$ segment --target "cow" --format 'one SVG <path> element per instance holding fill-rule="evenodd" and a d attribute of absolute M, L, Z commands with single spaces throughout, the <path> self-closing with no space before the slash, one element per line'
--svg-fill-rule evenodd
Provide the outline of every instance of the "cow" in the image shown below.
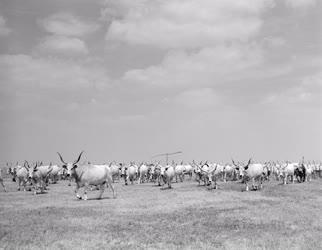
<path fill-rule="evenodd" d="M 158 186 L 161 186 L 161 166 L 158 162 L 156 165 L 152 165 L 151 167 L 151 171 L 150 180 L 154 182 L 155 184 L 156 180 L 158 182 Z"/>
<path fill-rule="evenodd" d="M 76 194 L 76 198 L 80 199 L 87 200 L 87 193 L 91 185 L 98 186 L 100 187 L 100 193 L 98 199 L 101 199 L 102 195 L 104 191 L 105 185 L 109 185 L 112 190 L 113 194 L 113 198 L 116 198 L 116 192 L 113 185 L 112 180 L 112 175 L 110 169 L 107 165 L 95 165 L 90 163 L 82 164 L 78 164 L 84 151 L 82 151 L 79 156 L 74 162 L 70 164 L 66 164 L 63 159 L 61 155 L 58 153 L 61 159 L 64 164 L 63 166 L 67 171 L 67 175 L 72 176 L 76 183 L 75 194 Z M 79 194 L 79 189 L 84 186 L 84 195 L 82 198 Z"/>
<path fill-rule="evenodd" d="M 3 187 L 5 192 L 7 192 L 6 185 L 5 187 L 4 180 L 2 174 L 2 169 L 0 169 L 0 183 Z"/>
<path fill-rule="evenodd" d="M 138 173 L 139 174 L 138 183 L 139 184 L 144 182 L 147 176 L 148 171 L 148 167 L 147 165 L 142 163 L 139 168 Z"/>
<path fill-rule="evenodd" d="M 217 180 L 221 175 L 222 177 L 223 170 L 223 166 L 218 164 L 210 164 L 206 163 L 206 164 L 202 166 L 201 171 L 204 175 L 207 181 L 206 180 L 205 185 L 210 186 L 210 189 L 218 189 Z"/>
<path fill-rule="evenodd" d="M 301 165 L 295 168 L 294 172 L 294 176 L 297 178 L 298 182 L 305 182 L 306 178 L 306 169 L 302 163 Z"/>
<path fill-rule="evenodd" d="M 262 185 L 264 177 L 269 174 L 268 173 L 268 169 L 264 164 L 258 163 L 251 163 L 251 159 L 250 158 L 247 164 L 248 165 L 238 165 L 232 160 L 233 163 L 238 171 L 240 176 L 244 182 L 246 186 L 246 191 L 249 191 L 248 181 L 252 181 L 252 186 L 253 190 L 257 189 L 255 185 L 255 181 L 258 180 L 259 182 L 259 189 L 262 189 Z"/>
<path fill-rule="evenodd" d="M 294 185 L 294 173 L 295 169 L 299 167 L 299 164 L 297 163 L 290 163 L 286 161 L 284 165 L 282 164 L 281 166 L 280 173 L 283 178 L 283 183 L 285 186 L 288 182 L 289 177 L 291 177 L 291 180 Z"/>
<path fill-rule="evenodd" d="M 7 163 L 6 162 L 7 169 L 7 173 L 12 176 L 12 181 L 15 182 L 16 182 L 16 167 L 11 166 L 14 164 L 10 163 L 11 164 Z M 16 165 L 17 167 L 18 165 L 18 161 Z"/>
<path fill-rule="evenodd" d="M 127 180 L 128 180 L 132 183 L 130 184 L 134 184 L 135 179 L 136 181 L 138 170 L 137 166 L 133 163 L 131 162 L 129 167 L 127 169 Z"/>
<path fill-rule="evenodd" d="M 204 178 L 202 177 L 204 177 L 202 172 L 201 171 L 202 162 L 201 162 L 198 164 L 193 161 L 194 168 L 195 178 L 198 183 L 199 186 L 200 184 L 200 183 Z"/>
<path fill-rule="evenodd" d="M 15 167 L 16 171 L 16 180 L 18 180 L 18 186 L 17 190 L 20 191 L 21 189 L 21 185 L 23 185 L 23 191 L 26 191 L 26 185 L 28 181 L 28 173 L 29 175 L 28 163 L 29 162 L 25 161 L 23 166 L 18 165 Z"/>
<path fill-rule="evenodd" d="M 62 173 L 62 167 L 57 165 L 52 165 L 50 162 L 51 168 L 52 166 L 52 171 L 50 173 L 48 177 L 51 181 L 52 184 L 58 183 L 56 182 L 59 180 L 60 176 Z"/>
<path fill-rule="evenodd" d="M 46 185 L 49 177 L 53 169 L 53 167 L 50 163 L 50 165 L 43 165 L 40 163 L 36 163 L 30 166 L 28 165 L 29 172 L 28 176 L 29 180 L 31 180 L 33 187 L 34 191 L 33 193 L 34 195 L 37 194 L 37 193 L 38 185 L 40 189 L 40 193 L 43 193 L 46 188 Z"/>
<path fill-rule="evenodd" d="M 124 179 L 125 185 L 128 185 L 127 180 L 127 166 L 125 164 L 121 163 L 119 163 L 119 164 L 121 171 L 120 177 Z"/>
<path fill-rule="evenodd" d="M 306 174 L 305 177 L 305 181 L 309 181 L 307 182 L 311 181 L 312 177 L 314 173 L 314 166 L 311 164 L 310 163 L 306 164 L 302 163 L 302 164 L 305 169 Z"/>
<path fill-rule="evenodd" d="M 169 165 L 164 166 L 166 167 L 162 166 L 161 166 L 160 173 L 164 183 L 163 184 L 163 185 L 167 183 L 168 184 L 168 188 L 170 189 L 172 188 L 171 183 L 175 175 L 175 171 L 173 166 Z"/>
<path fill-rule="evenodd" d="M 192 164 L 185 164 L 184 167 L 184 175 L 188 175 L 190 177 L 190 181 L 191 180 L 193 172 L 193 168 Z"/>
<path fill-rule="evenodd" d="M 225 166 L 223 168 L 223 181 L 226 182 L 227 182 L 227 175 L 232 179 L 234 180 L 235 178 L 235 174 L 236 172 L 235 167 L 229 164 L 225 164 Z"/>
<path fill-rule="evenodd" d="M 185 168 L 182 162 L 181 164 L 177 165 L 174 167 L 176 182 L 178 182 L 178 178 L 179 176 L 180 182 L 183 182 L 184 176 L 184 174 Z"/>
<path fill-rule="evenodd" d="M 115 179 L 119 179 L 120 171 L 121 170 L 120 167 L 115 164 L 115 162 L 111 162 L 109 165 L 110 171 L 112 176 L 113 184 L 115 181 Z"/>

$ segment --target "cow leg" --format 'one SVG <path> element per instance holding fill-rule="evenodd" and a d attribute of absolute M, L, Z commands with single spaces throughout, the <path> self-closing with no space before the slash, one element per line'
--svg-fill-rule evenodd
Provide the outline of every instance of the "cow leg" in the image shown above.
<path fill-rule="evenodd" d="M 255 190 L 255 178 L 252 178 L 252 189 Z"/>
<path fill-rule="evenodd" d="M 107 184 L 103 183 L 105 184 L 101 184 L 100 187 L 99 185 L 100 191 L 98 198 L 99 199 L 101 199 L 103 193 L 105 189 L 105 185 Z M 113 179 L 111 181 L 113 184 Z"/>
<path fill-rule="evenodd" d="M 0 181 L 2 186 L 3 186 L 5 192 L 7 192 L 6 187 L 2 179 L 1 181 Z"/>
<path fill-rule="evenodd" d="M 214 179 L 214 185 L 215 183 L 214 188 L 214 189 L 218 189 L 216 177 Z"/>
<path fill-rule="evenodd" d="M 84 186 L 84 191 L 83 200 L 87 200 L 88 199 L 87 194 L 89 188 L 89 184 L 86 183 Z"/>
<path fill-rule="evenodd" d="M 249 191 L 248 182 L 249 181 L 245 180 L 246 187 L 245 191 Z"/>
<path fill-rule="evenodd" d="M 264 188 L 263 187 L 262 182 L 263 184 L 263 177 L 260 177 L 260 189 Z"/>
<path fill-rule="evenodd" d="M 75 191 L 76 197 L 76 198 L 81 199 L 81 197 L 78 192 L 80 187 L 79 186 L 76 182 L 76 187 L 74 193 Z"/>

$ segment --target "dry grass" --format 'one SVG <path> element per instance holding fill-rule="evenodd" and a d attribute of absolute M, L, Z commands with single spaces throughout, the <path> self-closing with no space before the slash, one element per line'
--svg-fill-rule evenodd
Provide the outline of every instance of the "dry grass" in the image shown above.
<path fill-rule="evenodd" d="M 119 182 L 115 184 L 118 194 L 117 199 L 112 199 L 112 193 L 108 188 L 103 195 L 104 199 L 83 201 L 76 200 L 73 193 L 73 188 L 67 186 L 67 182 L 51 185 L 48 193 L 34 196 L 31 192 L 17 192 L 15 183 L 6 182 L 9 192 L 5 193 L 0 189 L 0 248 L 9 249 L 168 249 L 321 249 L 322 221 L 322 178 L 309 183 L 282 185 L 276 182 L 266 183 L 262 191 L 240 192 L 244 185 L 237 183 L 220 183 L 220 189 L 209 191 L 192 181 L 177 184 L 173 184 L 174 189 L 162 190 L 152 184 L 134 185 L 125 186 Z M 89 198 L 94 198 L 98 195 L 98 191 L 89 192 Z"/>

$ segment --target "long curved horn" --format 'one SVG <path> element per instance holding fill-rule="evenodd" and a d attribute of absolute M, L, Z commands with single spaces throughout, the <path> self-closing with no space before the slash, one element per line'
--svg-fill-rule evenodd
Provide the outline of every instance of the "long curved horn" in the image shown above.
<path fill-rule="evenodd" d="M 235 165 L 236 167 L 240 167 L 234 162 L 233 158 L 232 161 L 233 165 Z"/>
<path fill-rule="evenodd" d="M 60 153 L 58 152 L 56 153 L 59 155 L 60 159 L 63 163 L 67 165 L 67 164 L 63 159 Z"/>
<path fill-rule="evenodd" d="M 77 160 L 73 163 L 73 165 L 79 162 L 83 153 L 85 152 L 83 151 L 82 151 L 79 156 Z"/>
<path fill-rule="evenodd" d="M 252 159 L 250 158 L 246 166 L 250 166 L 248 165 L 250 164 Z"/>

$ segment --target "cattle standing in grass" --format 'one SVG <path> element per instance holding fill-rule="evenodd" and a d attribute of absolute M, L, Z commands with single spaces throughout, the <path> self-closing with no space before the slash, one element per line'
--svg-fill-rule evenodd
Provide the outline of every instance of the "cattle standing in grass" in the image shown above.
<path fill-rule="evenodd" d="M 127 177 L 127 166 L 125 164 L 121 163 L 118 165 L 120 165 L 121 171 L 121 176 L 120 174 L 121 178 L 123 178 L 126 186 L 127 184 L 128 186 Z"/>
<path fill-rule="evenodd" d="M 151 166 L 151 173 L 150 180 L 154 182 L 158 182 L 158 186 L 161 186 L 161 166 L 158 162 L 158 164 Z"/>
<path fill-rule="evenodd" d="M 62 167 L 57 165 L 53 165 L 49 164 L 52 166 L 52 170 L 49 175 L 49 179 L 53 185 L 54 184 L 57 183 L 58 179 L 59 181 L 59 176 L 62 170 Z"/>
<path fill-rule="evenodd" d="M 7 169 L 8 167 L 7 173 L 12 176 L 12 181 L 15 182 L 16 182 L 16 172 L 18 164 L 17 162 L 16 167 L 11 166 L 14 164 L 10 163 L 11 164 L 7 163 L 6 162 Z"/>
<path fill-rule="evenodd" d="M 265 175 L 268 175 L 268 171 L 267 166 L 266 168 L 264 164 L 256 163 L 251 163 L 251 159 L 250 158 L 246 166 L 238 165 L 232 160 L 233 164 L 235 165 L 237 170 L 239 170 L 239 173 L 246 185 L 246 191 L 249 191 L 248 181 L 252 181 L 252 188 L 254 189 L 256 188 L 255 183 L 256 180 L 259 181 L 259 189 L 262 189 L 262 185 L 263 181 Z"/>
<path fill-rule="evenodd" d="M 294 185 L 294 175 L 295 169 L 300 165 L 297 163 L 292 163 L 286 162 L 285 164 L 281 166 L 281 175 L 283 178 L 283 183 L 285 186 L 288 182 L 289 177 L 291 177 L 291 180 Z"/>
<path fill-rule="evenodd" d="M 115 179 L 119 179 L 120 173 L 120 167 L 116 165 L 116 164 L 112 162 L 109 166 L 112 177 L 113 183 L 115 182 Z"/>
<path fill-rule="evenodd" d="M 6 187 L 4 183 L 3 177 L 2 174 L 2 169 L 0 169 L 0 183 L 3 187 L 5 192 L 7 192 Z"/>
<path fill-rule="evenodd" d="M 58 153 L 63 163 L 64 163 L 63 168 L 67 169 L 67 174 L 71 176 L 75 179 L 76 185 L 75 194 L 78 199 L 82 199 L 78 192 L 81 187 L 84 187 L 84 195 L 83 199 L 87 201 L 87 193 L 91 185 L 98 186 L 100 187 L 100 193 L 98 199 L 101 198 L 104 191 L 105 185 L 109 185 L 112 190 L 113 194 L 113 198 L 116 198 L 116 193 L 112 181 L 112 176 L 109 167 L 106 165 L 105 167 L 101 165 L 94 165 L 90 163 L 79 165 L 78 164 L 81 158 L 83 152 L 81 152 L 77 160 L 70 164 L 66 164 L 63 160 L 62 156 Z"/>
<path fill-rule="evenodd" d="M 23 185 L 23 191 L 26 191 L 26 186 L 28 179 L 29 170 L 28 167 L 28 163 L 25 161 L 23 166 L 16 166 L 16 179 L 18 182 L 18 186 L 17 190 L 20 191 L 21 189 L 21 185 Z"/>
<path fill-rule="evenodd" d="M 185 168 L 183 164 L 182 166 L 182 162 L 181 164 L 175 166 L 174 171 L 175 169 L 175 174 L 176 182 L 178 182 L 178 178 L 179 176 L 180 182 L 183 182 L 184 176 L 184 172 Z"/>
<path fill-rule="evenodd" d="M 217 179 L 221 177 L 219 176 L 222 176 L 223 170 L 222 166 L 218 164 L 210 164 L 206 163 L 201 169 L 201 171 L 207 180 L 207 181 L 205 184 L 205 185 L 210 186 L 211 189 L 216 189 L 218 188 L 217 183 Z"/>
<path fill-rule="evenodd" d="M 310 163 L 306 164 L 302 163 L 304 164 L 302 164 L 305 169 L 305 181 L 309 181 L 307 182 L 311 181 L 314 170 L 313 166 Z"/>
<path fill-rule="evenodd" d="M 299 165 L 301 166 L 296 167 L 294 171 L 294 176 L 297 178 L 298 182 L 304 182 L 306 178 L 306 167 L 305 169 L 304 165 Z"/>
<path fill-rule="evenodd" d="M 137 168 L 132 162 L 129 167 L 127 169 L 127 180 L 128 180 L 132 183 L 130 184 L 134 184 L 135 179 L 136 181 L 137 175 Z"/>
<path fill-rule="evenodd" d="M 144 182 L 147 176 L 148 171 L 148 167 L 147 165 L 142 163 L 139 168 L 138 173 L 139 174 L 138 183 L 139 184 Z"/>
<path fill-rule="evenodd" d="M 226 182 L 227 182 L 227 176 L 229 176 L 233 181 L 235 178 L 235 170 L 234 166 L 232 166 L 228 164 L 226 164 L 223 169 L 223 181 Z"/>
<path fill-rule="evenodd" d="M 29 178 L 32 182 L 34 191 L 34 194 L 37 194 L 38 185 L 39 186 L 40 192 L 43 193 L 46 188 L 46 186 L 49 176 L 51 173 L 53 169 L 53 166 L 51 165 L 41 165 L 38 163 L 34 164 L 36 165 L 28 166 L 29 170 Z"/>
<path fill-rule="evenodd" d="M 188 164 L 184 165 L 184 175 L 188 175 L 190 177 L 190 181 L 191 180 L 193 172 L 193 169 L 192 164 Z"/>
<path fill-rule="evenodd" d="M 171 188 L 171 183 L 175 175 L 175 171 L 173 166 L 169 165 L 165 166 L 161 166 L 161 173 L 160 173 L 162 177 L 164 184 L 168 183 L 168 188 L 170 188 L 171 190 L 172 186 Z"/>

